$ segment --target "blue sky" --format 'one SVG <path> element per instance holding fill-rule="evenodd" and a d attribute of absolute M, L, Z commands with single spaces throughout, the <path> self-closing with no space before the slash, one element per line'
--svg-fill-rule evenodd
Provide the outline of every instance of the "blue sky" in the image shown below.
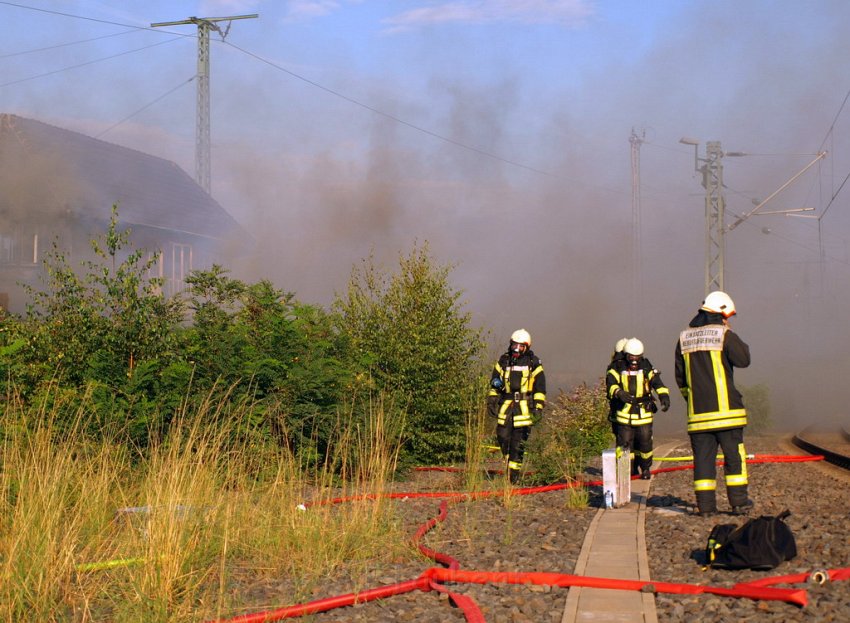
<path fill-rule="evenodd" d="M 439 261 L 456 265 L 452 276 L 479 322 L 494 329 L 494 341 L 521 325 L 533 332 L 555 378 L 565 385 L 600 365 L 621 333 L 639 333 L 672 384 L 670 344 L 703 295 L 705 217 L 693 148 L 678 143 L 682 136 L 721 141 L 725 149 L 759 155 L 723 160 L 729 211 L 740 214 L 783 184 L 823 148 L 830 156 L 780 195 L 772 209 L 813 206 L 824 219 L 753 219 L 727 237 L 727 289 L 738 296 L 741 328 L 763 339 L 765 352 L 776 356 L 782 347 L 770 337 L 799 321 L 803 304 L 807 327 L 821 326 L 850 284 L 848 188 L 836 193 L 850 169 L 850 111 L 841 107 L 850 87 L 850 4 L 841 0 L 592 1 L 588 0 L 254 0 L 186 1 L 23 0 L 0 3 L 0 18 L 6 26 L 0 46 L 0 111 L 31 117 L 167 158 L 193 173 L 196 51 L 194 26 L 147 29 L 151 22 L 258 13 L 259 19 L 234 21 L 225 41 L 212 35 L 212 92 L 213 194 L 258 240 L 257 254 L 237 267 L 247 278 L 267 277 L 306 300 L 327 304 L 345 287 L 351 265 L 370 254 L 392 269 L 399 254 L 426 240 Z M 795 350 L 813 344 L 828 357 L 848 329 L 830 326 L 830 332 L 794 331 Z M 633 128 L 644 138 L 640 153 L 641 209 L 636 227 L 629 139 Z M 641 248 L 643 299 L 632 302 L 631 245 Z"/>

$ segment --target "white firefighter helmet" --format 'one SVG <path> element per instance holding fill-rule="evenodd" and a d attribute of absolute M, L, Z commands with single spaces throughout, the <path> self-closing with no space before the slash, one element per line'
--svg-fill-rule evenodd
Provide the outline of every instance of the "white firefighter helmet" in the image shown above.
<path fill-rule="evenodd" d="M 531 344 L 531 337 L 528 331 L 524 329 L 520 329 L 513 332 L 511 336 L 511 341 L 520 344 L 524 344 L 529 348 Z"/>
<path fill-rule="evenodd" d="M 700 309 L 710 312 L 721 314 L 724 318 L 728 318 L 736 314 L 736 310 L 735 305 L 729 295 L 721 291 L 713 291 L 707 295 Z"/>
<path fill-rule="evenodd" d="M 624 347 L 624 351 L 627 355 L 638 356 L 642 356 L 644 352 L 644 345 L 639 339 L 635 338 L 629 338 Z"/>
<path fill-rule="evenodd" d="M 614 351 L 615 353 L 619 353 L 623 352 L 624 349 L 627 342 L 628 342 L 628 338 L 622 338 L 616 342 Z"/>

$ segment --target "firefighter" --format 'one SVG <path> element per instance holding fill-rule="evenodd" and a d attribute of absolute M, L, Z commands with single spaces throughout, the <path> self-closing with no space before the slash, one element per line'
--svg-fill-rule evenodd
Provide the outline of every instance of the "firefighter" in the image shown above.
<path fill-rule="evenodd" d="M 531 336 L 525 329 L 519 329 L 511 335 L 508 351 L 502 354 L 494 366 L 491 376 L 491 386 L 488 395 L 488 412 L 497 419 L 496 434 L 499 446 L 505 461 L 511 483 L 516 484 L 520 477 L 525 446 L 532 426 L 541 417 L 546 398 L 545 376 L 541 362 L 531 349 Z"/>
<path fill-rule="evenodd" d="M 651 478 L 650 470 L 653 454 L 652 421 L 657 408 L 652 392 L 654 390 L 661 404 L 661 409 L 666 412 L 670 405 L 669 389 L 663 383 L 660 374 L 644 356 L 644 345 L 638 338 L 630 338 L 624 346 L 624 358 L 613 363 L 609 369 L 606 378 L 607 395 L 609 399 L 618 401 L 619 407 L 615 413 L 617 425 L 617 446 L 633 451 L 631 469 L 632 475 L 637 475 L 646 480 Z"/>
<path fill-rule="evenodd" d="M 696 315 L 690 322 L 689 327 L 681 332 L 675 350 L 676 381 L 687 403 L 688 428 L 694 459 L 694 485 L 698 515 L 711 516 L 717 512 L 716 495 L 716 454 L 719 445 L 723 453 L 727 495 L 733 514 L 745 514 L 754 506 L 747 493 L 748 486 L 743 431 L 748 419 L 742 398 L 733 381 L 733 367 L 744 368 L 750 365 L 749 347 L 730 329 L 729 320 L 736 312 L 735 304 L 726 292 L 714 291 L 707 295 Z"/>
<path fill-rule="evenodd" d="M 615 343 L 614 350 L 609 364 L 605 374 L 606 379 L 615 362 L 625 359 L 624 347 L 629 338 L 622 338 Z M 615 397 L 609 397 L 609 412 L 608 419 L 611 424 L 613 434 L 616 440 L 617 434 L 617 427 L 616 412 L 622 407 L 622 403 Z"/>

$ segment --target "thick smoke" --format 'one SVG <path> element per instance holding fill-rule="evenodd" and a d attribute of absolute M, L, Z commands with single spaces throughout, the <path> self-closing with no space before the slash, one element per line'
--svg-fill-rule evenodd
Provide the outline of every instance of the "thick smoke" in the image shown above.
<path fill-rule="evenodd" d="M 850 166 L 850 151 L 843 140 L 850 126 L 850 108 L 835 119 L 848 88 L 850 4 L 838 0 L 805 5 L 726 1 L 678 4 L 652 24 L 589 23 L 619 53 L 606 64 L 588 61 L 581 46 L 585 30 L 564 30 L 559 36 L 576 40 L 573 55 L 554 58 L 544 36 L 533 50 L 520 48 L 506 29 L 498 47 L 486 42 L 476 29 L 436 29 L 403 34 L 416 42 L 417 56 L 394 59 L 392 36 L 375 41 L 367 53 L 384 58 L 379 74 L 359 62 L 355 41 L 336 40 L 334 68 L 298 67 L 294 70 L 414 127 L 321 91 L 262 65 L 248 72 L 250 59 L 219 46 L 213 94 L 214 194 L 257 239 L 256 253 L 232 261 L 244 279 L 268 278 L 307 301 L 328 305 L 345 286 L 352 264 L 371 254 L 390 271 L 417 241 L 428 241 L 439 263 L 456 265 L 452 277 L 478 323 L 491 329 L 495 355 L 515 328 L 528 328 L 554 390 L 600 379 L 617 338 L 638 335 L 668 386 L 674 387 L 673 351 L 676 338 L 704 297 L 705 232 L 704 191 L 694 167 L 694 148 L 678 142 L 683 135 L 700 139 L 698 155 L 704 157 L 706 141 L 721 141 L 724 149 L 759 155 L 723 158 L 729 221 L 769 195 L 811 160 L 822 147 L 831 154 L 763 209 L 767 211 L 813 206 L 822 220 L 756 215 L 726 236 L 726 287 L 741 311 L 732 325 L 753 350 L 753 365 L 736 377 L 740 385 L 768 384 L 776 418 L 789 427 L 840 415 L 844 403 L 834 381 L 850 372 L 843 354 L 850 332 L 841 318 L 850 300 L 848 189 L 837 192 Z M 191 139 L 152 143 L 116 132 L 113 140 L 174 159 L 191 172 Z M 633 127 L 645 140 L 640 149 L 640 227 L 636 231 L 629 138 Z M 674 390 L 673 410 L 659 416 L 661 427 L 682 428 L 684 405 Z M 257 19 L 255 41 L 278 34 L 280 24 Z M 638 242 L 642 257 L 637 295 L 631 254 Z"/>

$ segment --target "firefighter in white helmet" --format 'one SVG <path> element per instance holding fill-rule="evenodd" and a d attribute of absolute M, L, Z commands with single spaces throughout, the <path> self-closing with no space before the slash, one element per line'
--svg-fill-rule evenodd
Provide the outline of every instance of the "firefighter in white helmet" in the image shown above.
<path fill-rule="evenodd" d="M 729 319 L 736 314 L 736 307 L 729 295 L 721 291 L 714 291 L 707 295 L 696 315 L 690 322 L 689 327 L 681 332 L 675 348 L 676 381 L 687 403 L 688 427 L 694 458 L 694 485 L 698 515 L 710 516 L 717 512 L 716 495 L 716 456 L 718 445 L 722 448 L 728 501 L 734 514 L 746 514 L 754 505 L 748 497 L 748 484 L 743 433 L 747 418 L 741 394 L 733 383 L 733 367 L 744 368 L 750 365 L 750 349 L 729 326 Z"/>
<path fill-rule="evenodd" d="M 624 349 L 629 338 L 620 338 L 615 344 L 613 353 L 605 374 L 606 379 L 615 362 L 620 361 L 625 359 Z M 622 403 L 615 397 L 613 398 L 609 396 L 609 410 L 608 419 L 611 424 L 614 437 L 616 438 L 617 434 L 617 429 L 616 412 L 622 407 Z"/>
<path fill-rule="evenodd" d="M 493 368 L 488 396 L 488 412 L 497 419 L 496 435 L 506 466 L 511 483 L 517 483 L 520 477 L 525 447 L 532 425 L 541 417 L 546 398 L 545 376 L 541 362 L 531 349 L 531 335 L 524 329 L 519 329 L 512 334 L 507 352 L 500 356 Z"/>
<path fill-rule="evenodd" d="M 669 389 L 665 386 L 658 371 L 644 356 L 644 345 L 638 338 L 630 338 L 624 346 L 625 358 L 615 362 L 609 367 L 606 377 L 607 396 L 609 400 L 616 401 L 617 445 L 622 448 L 629 448 L 633 453 L 631 475 L 639 475 L 643 479 L 651 479 L 650 469 L 653 457 L 652 422 L 657 408 L 652 392 L 656 393 L 661 404 L 662 411 L 668 411 L 670 404 Z"/>

